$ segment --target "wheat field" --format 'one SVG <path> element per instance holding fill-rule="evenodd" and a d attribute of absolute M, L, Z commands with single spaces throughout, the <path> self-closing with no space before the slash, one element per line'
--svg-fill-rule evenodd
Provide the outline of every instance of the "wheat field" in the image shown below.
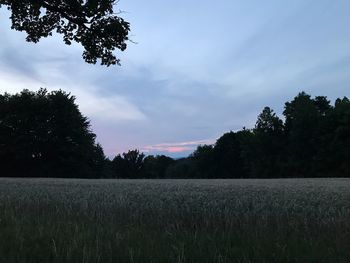
<path fill-rule="evenodd" d="M 1 178 L 0 183 L 0 262 L 9 263 L 16 262 L 73 262 L 95 263 L 114 262 L 270 262 L 350 262 L 350 179 L 301 179 L 189 180 L 90 180 L 68 179 L 19 179 Z"/>

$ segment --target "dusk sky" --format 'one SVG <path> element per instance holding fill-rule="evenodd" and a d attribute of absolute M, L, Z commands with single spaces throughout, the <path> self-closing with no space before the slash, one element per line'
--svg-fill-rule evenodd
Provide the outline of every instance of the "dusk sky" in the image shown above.
<path fill-rule="evenodd" d="M 125 52 L 115 52 L 120 57 L 122 66 L 111 66 L 89 65 L 81 58 L 82 48 L 78 45 L 66 46 L 59 35 L 46 39 L 37 44 L 25 42 L 25 34 L 10 29 L 9 13 L 4 8 L 0 9 L 0 92 L 16 93 L 24 89 L 37 90 L 42 87 L 52 90 L 62 89 L 76 95 L 81 112 L 91 120 L 92 128 L 108 157 L 135 148 L 150 154 L 165 154 L 175 157 L 186 156 L 194 150 L 198 144 L 211 144 L 225 132 L 238 130 L 243 127 L 252 128 L 258 115 L 264 106 L 270 106 L 281 116 L 284 104 L 303 90 L 312 95 L 324 95 L 333 101 L 337 97 L 350 96 L 350 0 L 344 0 L 236 0 L 202 1 L 184 0 L 172 1 L 150 0 L 144 2 L 137 0 L 121 0 L 116 7 L 124 11 L 122 15 L 131 25 L 131 38 L 136 44 L 130 42 Z"/>

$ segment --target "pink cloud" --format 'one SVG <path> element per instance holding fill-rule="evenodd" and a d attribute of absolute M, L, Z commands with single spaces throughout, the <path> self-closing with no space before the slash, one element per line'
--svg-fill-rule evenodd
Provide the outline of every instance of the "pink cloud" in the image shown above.
<path fill-rule="evenodd" d="M 216 139 L 208 139 L 206 140 L 190 141 L 175 143 L 165 143 L 152 145 L 143 147 L 141 150 L 143 152 L 159 152 L 178 153 L 192 151 L 199 145 L 203 145 L 206 144 L 210 145 L 215 143 Z"/>
<path fill-rule="evenodd" d="M 193 149 L 189 147 L 168 147 L 170 148 L 166 148 L 165 151 L 171 153 L 179 153 L 189 151 Z"/>

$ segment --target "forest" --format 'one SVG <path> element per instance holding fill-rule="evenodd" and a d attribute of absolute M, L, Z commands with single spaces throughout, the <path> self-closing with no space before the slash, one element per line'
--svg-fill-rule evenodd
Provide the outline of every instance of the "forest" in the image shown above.
<path fill-rule="evenodd" d="M 101 146 L 96 141 L 96 136 L 91 129 L 89 119 L 80 112 L 74 96 L 62 90 L 49 92 L 45 89 L 41 89 L 36 92 L 25 90 L 13 95 L 6 93 L 0 95 L 0 157 L 1 177 L 43 177 L 76 178 L 205 178 L 291 178 L 318 177 L 350 177 L 350 102 L 347 97 L 337 98 L 333 104 L 324 96 L 313 97 L 302 91 L 291 101 L 285 103 L 282 119 L 269 107 L 265 107 L 259 115 L 253 128 L 243 128 L 238 131 L 229 131 L 218 138 L 214 145 L 201 145 L 188 157 L 175 159 L 162 155 L 147 155 L 135 149 L 116 156 L 112 159 L 106 157 Z"/>

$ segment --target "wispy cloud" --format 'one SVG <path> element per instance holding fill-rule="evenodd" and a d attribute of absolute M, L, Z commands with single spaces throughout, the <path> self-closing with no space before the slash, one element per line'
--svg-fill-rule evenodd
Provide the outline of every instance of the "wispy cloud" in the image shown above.
<path fill-rule="evenodd" d="M 193 151 L 197 146 L 202 145 L 211 145 L 215 143 L 216 139 L 207 139 L 205 140 L 190 141 L 175 143 L 165 143 L 152 145 L 143 147 L 141 150 L 142 152 L 151 153 L 155 152 L 155 153 L 159 152 L 172 153 L 181 153 L 191 151 Z"/>
<path fill-rule="evenodd" d="M 63 84 L 54 84 L 47 87 L 48 91 L 61 89 L 72 93 L 76 97 L 77 103 L 83 114 L 90 118 L 108 122 L 131 121 L 141 121 L 147 119 L 146 115 L 139 110 L 138 107 L 133 104 L 126 98 L 117 94 L 107 97 L 100 96 L 98 93 L 98 88 L 92 86 L 68 83 Z M 0 67 L 0 93 L 7 92 L 13 94 L 21 91 L 24 89 L 37 90 L 41 87 L 46 87 L 45 83 L 62 83 L 63 81 L 51 76 L 40 76 L 41 80 L 20 74 L 19 75 L 12 71 L 6 71 Z"/>
<path fill-rule="evenodd" d="M 24 75 L 18 74 L 16 74 L 12 72 L 8 72 L 3 69 L 0 66 L 0 92 L 3 93 L 5 92 L 10 93 L 16 93 L 22 91 L 23 89 L 36 90 L 43 86 L 43 83 L 32 78 Z"/>
<path fill-rule="evenodd" d="M 111 97 L 100 97 L 93 93 L 80 89 L 75 92 L 77 96 L 77 100 L 83 113 L 92 118 L 96 118 L 103 121 L 110 121 L 114 122 L 123 121 L 140 121 L 148 119 L 139 109 L 125 98 L 121 96 L 115 95 Z"/>

